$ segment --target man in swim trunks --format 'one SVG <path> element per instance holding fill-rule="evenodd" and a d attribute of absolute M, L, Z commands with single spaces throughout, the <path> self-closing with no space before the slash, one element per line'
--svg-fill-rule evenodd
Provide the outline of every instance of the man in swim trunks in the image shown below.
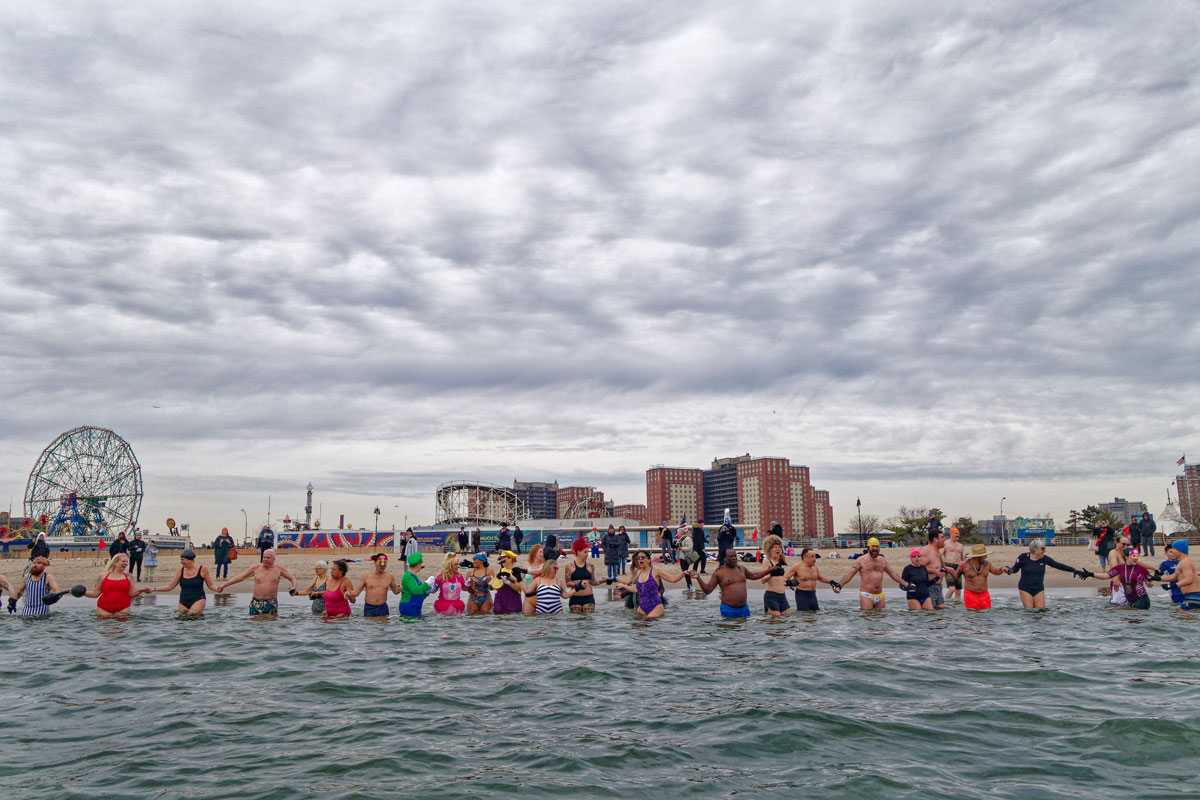
<path fill-rule="evenodd" d="M 942 553 L 943 563 L 947 570 L 945 583 L 946 583 L 945 599 L 950 600 L 960 594 L 962 587 L 962 581 L 958 571 L 964 557 L 964 550 L 960 538 L 960 530 L 956 527 L 950 527 L 949 532 L 949 540 L 944 543 Z"/>
<path fill-rule="evenodd" d="M 929 529 L 928 536 L 928 543 L 921 550 L 921 564 L 926 567 L 928 574 L 928 593 L 934 609 L 943 609 L 945 604 L 941 582 L 933 583 L 946 572 L 942 556 L 942 550 L 946 543 L 945 534 L 939 523 L 939 527 Z"/>
<path fill-rule="evenodd" d="M 751 573 L 739 563 L 736 550 L 730 548 L 726 552 L 724 562 L 712 574 L 706 583 L 694 568 L 689 571 L 690 577 L 696 579 L 698 587 L 707 595 L 719 585 L 721 592 L 720 611 L 723 618 L 745 618 L 750 616 L 747 600 L 746 581 L 762 578 L 770 573 L 769 569 Z"/>
<path fill-rule="evenodd" d="M 363 617 L 383 617 L 390 616 L 387 603 L 389 590 L 394 594 L 401 594 L 402 590 L 393 575 L 387 572 L 388 556 L 384 553 L 377 553 L 370 558 L 374 563 L 374 569 L 364 574 L 354 592 L 355 599 L 365 591 L 364 610 Z"/>
<path fill-rule="evenodd" d="M 990 574 L 1000 575 L 1005 574 L 1005 570 L 989 562 L 986 557 L 992 553 L 982 544 L 976 544 L 966 553 L 967 559 L 961 566 L 960 572 L 964 582 L 963 597 L 964 607 L 974 610 L 986 610 L 991 608 L 991 600 L 988 588 L 988 578 Z"/>
<path fill-rule="evenodd" d="M 860 610 L 885 609 L 885 600 L 882 587 L 882 581 L 885 574 L 899 585 L 906 584 L 889 565 L 886 558 L 880 555 L 880 542 L 875 536 L 867 540 L 867 551 L 856 559 L 848 572 L 840 579 L 839 584 L 846 585 L 857 573 L 860 578 Z"/>
<path fill-rule="evenodd" d="M 253 576 L 254 584 L 252 599 L 249 608 L 250 616 L 272 617 L 277 616 L 279 583 L 284 577 L 291 582 L 290 594 L 297 594 L 297 580 L 285 568 L 277 564 L 275 551 L 269 548 L 263 551 L 261 562 L 248 569 L 240 575 L 216 587 L 216 592 L 222 592 L 228 587 Z"/>
<path fill-rule="evenodd" d="M 788 567 L 783 577 L 786 586 L 791 586 L 794 590 L 794 597 L 798 611 L 819 611 L 819 606 L 816 590 L 817 582 L 828 583 L 836 594 L 841 592 L 841 584 L 835 580 L 824 577 L 816 566 L 816 561 L 819 556 L 812 548 L 805 547 L 801 552 L 801 561 Z"/>
<path fill-rule="evenodd" d="M 1179 606 L 1182 610 L 1200 610 L 1200 581 L 1195 563 L 1190 560 L 1189 551 L 1189 543 L 1182 538 L 1171 543 L 1169 550 L 1174 550 L 1179 556 L 1178 562 L 1172 574 L 1162 576 L 1163 584 L 1172 583 L 1179 588 L 1182 595 L 1182 601 Z"/>

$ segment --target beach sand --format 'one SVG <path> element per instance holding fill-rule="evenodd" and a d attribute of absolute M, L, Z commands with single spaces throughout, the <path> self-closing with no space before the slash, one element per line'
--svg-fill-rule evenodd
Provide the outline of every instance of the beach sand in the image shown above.
<path fill-rule="evenodd" d="M 356 549 L 346 551 L 338 550 L 304 551 L 284 550 L 276 561 L 290 571 L 303 589 L 314 575 L 313 565 L 319 560 L 330 561 L 335 558 L 363 558 L 363 562 L 350 564 L 349 576 L 355 581 L 372 566 L 367 560 L 373 550 Z M 61 588 L 65 589 L 77 582 L 90 587 L 101 575 L 107 556 L 67 557 L 62 554 L 52 554 L 50 571 Z M 1098 570 L 1098 559 L 1085 546 L 1049 547 L 1047 553 L 1061 563 L 1094 571 Z M 855 550 L 818 550 L 821 556 L 817 563 L 823 575 L 839 581 L 854 563 L 847 559 Z M 177 555 L 162 551 L 154 583 L 143 580 L 139 585 L 163 585 L 170 582 L 180 563 Z M 28 555 L 18 553 L 16 557 L 0 560 L 0 572 L 14 584 L 21 579 Z M 1083 582 L 1064 572 L 1046 569 L 1046 584 L 1049 588 L 1103 584 L 1095 581 Z M 1026 548 L 1017 546 L 995 546 L 989 560 L 1001 567 L 1011 566 Z M 909 546 L 881 550 L 897 574 L 908 564 Z M 230 565 L 230 577 L 234 577 L 257 563 L 257 552 L 244 553 Z M 419 574 L 423 579 L 439 570 L 441 553 L 426 552 L 424 565 Z M 1018 576 L 990 576 L 990 588 L 1016 588 Z M 210 551 L 199 551 L 197 562 L 208 567 L 215 583 L 215 563 Z M 399 578 L 404 573 L 399 556 L 389 552 L 389 570 Z M 230 592 L 249 592 L 253 588 L 251 579 L 230 588 Z M 604 577 L 605 567 L 602 559 L 591 559 L 596 575 Z M 709 575 L 716 567 L 715 557 L 710 554 L 707 568 Z M 1163 559 L 1160 555 L 1146 560 L 1155 567 Z M 678 566 L 667 565 L 668 572 L 678 573 Z M 890 580 L 885 579 L 885 589 L 895 586 Z M 496 568 L 496 559 L 489 553 L 492 568 Z M 519 563 L 525 565 L 528 558 L 523 554 Z M 795 563 L 800 559 L 793 556 L 788 563 Z M 289 585 L 285 580 L 280 587 L 285 590 Z M 668 588 L 684 587 L 683 582 Z M 828 586 L 822 586 L 821 591 L 829 591 Z M 857 587 L 857 578 L 850 584 Z"/>

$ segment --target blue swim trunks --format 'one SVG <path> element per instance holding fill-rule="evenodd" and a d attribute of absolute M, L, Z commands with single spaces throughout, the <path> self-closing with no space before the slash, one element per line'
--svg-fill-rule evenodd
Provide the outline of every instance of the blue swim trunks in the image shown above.
<path fill-rule="evenodd" d="M 751 615 L 748 605 L 744 605 L 740 607 L 732 607 L 722 602 L 720 605 L 720 610 L 722 617 L 729 618 L 749 618 Z"/>
<path fill-rule="evenodd" d="M 398 603 L 398 614 L 405 617 L 420 617 L 424 600 L 426 595 L 423 594 L 419 595 L 413 595 L 410 600 Z"/>
<path fill-rule="evenodd" d="M 1184 610 L 1200 610 L 1200 592 L 1191 592 L 1182 595 L 1182 600 L 1179 607 Z"/>
<path fill-rule="evenodd" d="M 386 603 L 382 604 L 373 604 L 365 603 L 364 608 L 363 617 L 382 617 L 389 616 L 389 609 Z"/>

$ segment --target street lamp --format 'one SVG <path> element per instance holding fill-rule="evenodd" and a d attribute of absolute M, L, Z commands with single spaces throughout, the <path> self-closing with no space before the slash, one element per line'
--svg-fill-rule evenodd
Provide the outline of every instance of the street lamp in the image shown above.
<path fill-rule="evenodd" d="M 378 521 L 380 514 L 380 509 L 377 504 L 374 509 L 375 523 L 374 533 L 377 535 L 378 533 Z"/>
<path fill-rule="evenodd" d="M 243 547 L 248 540 L 248 517 L 247 513 L 244 509 L 240 509 L 244 516 L 244 530 Z"/>
<path fill-rule="evenodd" d="M 1005 544 L 1008 544 L 1007 527 L 1003 509 L 1004 501 L 1006 500 L 1006 496 L 1001 498 L 1000 505 L 1000 520 L 1002 527 L 1003 540 Z"/>

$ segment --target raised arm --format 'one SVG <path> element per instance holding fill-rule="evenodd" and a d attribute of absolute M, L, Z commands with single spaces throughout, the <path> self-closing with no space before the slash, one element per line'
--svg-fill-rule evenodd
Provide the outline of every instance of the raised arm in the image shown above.
<path fill-rule="evenodd" d="M 1075 568 L 1056 561 L 1048 555 L 1044 555 L 1043 558 L 1046 561 L 1047 565 L 1061 571 L 1070 572 L 1078 574 L 1078 570 Z"/>
<path fill-rule="evenodd" d="M 668 583 L 676 583 L 683 579 L 685 575 L 682 571 L 672 576 L 668 575 L 665 570 L 659 567 L 654 567 L 654 575 Z"/>

